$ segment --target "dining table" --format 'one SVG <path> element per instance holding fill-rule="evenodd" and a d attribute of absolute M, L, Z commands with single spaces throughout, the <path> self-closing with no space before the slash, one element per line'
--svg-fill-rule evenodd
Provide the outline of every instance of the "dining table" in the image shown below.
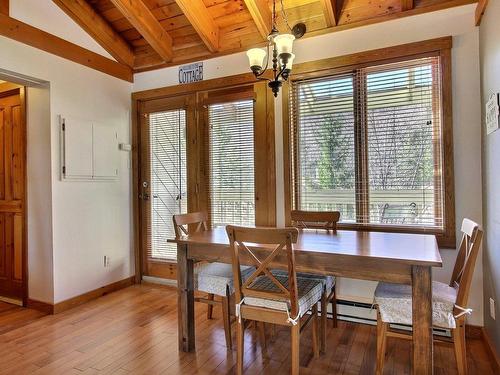
<path fill-rule="evenodd" d="M 412 298 L 413 320 L 412 331 L 413 349 L 412 374 L 433 374 L 432 293 L 432 267 L 442 267 L 442 261 L 435 236 L 430 234 L 402 233 L 392 233 L 376 231 L 330 230 L 300 229 L 297 240 L 293 246 L 297 272 L 304 272 L 386 282 L 412 285 Z M 178 330 L 179 350 L 186 352 L 195 352 L 194 277 L 194 264 L 199 261 L 232 263 L 225 226 L 210 230 L 198 232 L 167 241 L 177 244 L 178 317 Z M 264 245 L 251 244 L 252 252 L 263 260 L 269 248 Z M 274 268 L 287 269 L 287 257 L 283 254 L 276 257 L 271 265 Z M 255 265 L 254 260 L 242 253 L 240 260 L 241 264 Z"/>

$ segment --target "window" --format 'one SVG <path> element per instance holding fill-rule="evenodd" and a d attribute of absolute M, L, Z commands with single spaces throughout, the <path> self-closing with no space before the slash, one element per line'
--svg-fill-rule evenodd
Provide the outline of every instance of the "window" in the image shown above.
<path fill-rule="evenodd" d="M 443 144 L 443 112 L 440 55 L 381 65 L 366 65 L 343 74 L 293 81 L 290 93 L 290 119 L 291 203 L 293 208 L 313 211 L 336 210 L 341 212 L 341 220 L 345 226 L 381 228 L 399 227 L 436 232 L 444 232 L 446 220 L 444 202 L 445 194 Z"/>
<path fill-rule="evenodd" d="M 229 224 L 246 225 L 255 225 L 255 194 L 254 171 L 254 100 L 241 100 L 232 102 L 212 104 L 208 106 L 209 137 L 209 160 L 210 180 L 209 191 L 211 222 L 213 227 Z"/>
<path fill-rule="evenodd" d="M 170 238 L 175 237 L 172 219 L 173 214 L 187 213 L 187 187 L 186 154 L 186 111 L 182 109 L 149 113 L 150 174 L 151 194 L 150 199 L 151 205 L 150 216 L 151 246 L 148 252 L 148 259 L 176 260 L 177 245 L 166 242 Z"/>

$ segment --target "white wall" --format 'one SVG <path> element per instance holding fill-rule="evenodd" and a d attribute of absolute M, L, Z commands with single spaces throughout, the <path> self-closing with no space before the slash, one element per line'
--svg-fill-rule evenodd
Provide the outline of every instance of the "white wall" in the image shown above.
<path fill-rule="evenodd" d="M 452 52 L 453 68 L 453 98 L 456 204 L 457 234 L 462 218 L 467 217 L 480 222 L 482 218 L 481 199 L 481 156 L 479 62 L 479 44 L 478 31 L 474 26 L 474 16 L 475 4 L 450 9 L 339 32 L 297 41 L 295 49 L 297 63 L 423 40 L 452 35 L 454 47 Z M 247 72 L 247 60 L 244 52 L 204 61 L 204 79 L 222 77 Z M 140 73 L 135 76 L 134 91 L 138 91 L 177 84 L 177 66 L 155 71 Z M 281 124 L 281 99 L 276 100 L 276 146 L 278 223 L 283 223 L 283 155 Z M 367 302 L 371 302 L 376 283 L 343 279 L 339 282 L 341 295 Z M 479 260 L 473 283 L 469 306 L 475 311 L 468 321 L 472 324 L 483 325 L 482 272 L 481 259 Z M 449 282 L 456 255 L 456 250 L 441 250 L 445 268 L 434 271 L 434 279 Z"/>
<path fill-rule="evenodd" d="M 129 168 L 129 153 L 120 152 L 119 180 L 108 182 L 61 182 L 60 177 L 59 114 L 86 119 L 117 126 L 120 142 L 130 143 L 130 104 L 131 84 L 83 66 L 5 38 L 0 37 L 0 68 L 50 82 L 50 95 L 48 99 L 40 92 L 30 89 L 28 93 L 28 209 L 29 241 L 28 256 L 29 260 L 30 298 L 56 303 L 133 275 L 133 250 L 131 244 L 131 172 Z M 40 15 L 25 8 L 22 21 L 29 22 L 29 17 L 33 16 L 35 22 Z M 50 23 L 65 22 L 67 16 L 51 14 Z M 111 267 L 103 268 L 103 255 L 110 255 Z M 25 1 L 37 11 L 38 1 Z M 75 38 L 75 32 L 68 30 L 68 35 Z M 24 1 L 13 2 L 14 8 Z M 50 8 L 54 5 L 47 0 L 46 5 Z M 52 219 L 52 231 L 47 225 Z M 48 175 L 51 184 L 45 183 Z"/>
<path fill-rule="evenodd" d="M 483 166 L 484 226 L 485 232 L 483 265 L 484 263 L 484 301 L 485 307 L 484 315 L 486 331 L 496 347 L 497 353 L 500 357 L 500 325 L 498 321 L 500 317 L 500 198 L 499 190 L 500 180 L 500 130 L 486 136 L 483 127 Z M 482 100 L 483 106 L 491 94 L 500 92 L 500 24 L 497 20 L 500 16 L 500 1 L 490 1 L 486 10 L 480 29 L 482 80 Z M 496 301 L 495 320 L 490 316 L 489 305 L 490 297 Z"/>
<path fill-rule="evenodd" d="M 55 4 L 50 0 L 10 0 L 10 16 L 21 21 L 71 42 L 85 48 L 109 58 L 113 59 L 109 53 L 103 48 L 77 24 L 69 17 Z"/>

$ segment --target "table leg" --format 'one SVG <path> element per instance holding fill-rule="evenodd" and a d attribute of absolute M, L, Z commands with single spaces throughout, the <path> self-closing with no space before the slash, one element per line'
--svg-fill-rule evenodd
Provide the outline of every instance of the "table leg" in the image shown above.
<path fill-rule="evenodd" d="M 433 374 L 433 347 L 432 324 L 432 291 L 431 268 L 422 266 L 413 266 L 412 269 L 413 332 L 413 374 Z"/>
<path fill-rule="evenodd" d="M 193 261 L 187 258 L 187 245 L 182 244 L 178 244 L 177 251 L 177 270 L 178 292 L 178 328 L 179 350 L 185 352 L 190 352 L 195 351 L 194 308 L 194 294 L 193 271 Z"/>

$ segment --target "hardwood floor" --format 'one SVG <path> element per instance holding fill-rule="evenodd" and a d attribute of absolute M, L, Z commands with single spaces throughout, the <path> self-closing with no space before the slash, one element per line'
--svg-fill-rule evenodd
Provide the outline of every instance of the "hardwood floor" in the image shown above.
<path fill-rule="evenodd" d="M 226 352 L 224 333 L 220 309 L 214 309 L 214 320 L 206 321 L 206 306 L 200 303 L 196 305 L 197 353 L 179 353 L 177 347 L 177 334 L 176 289 L 146 285 L 137 285 L 108 295 L 73 309 L 54 316 L 44 316 L 36 311 L 0 304 L 0 374 L 61 374 L 75 375 L 120 374 L 232 374 L 236 358 L 235 352 Z M 373 374 L 375 366 L 375 326 L 350 323 L 340 321 L 338 329 L 333 329 L 329 323 L 327 342 L 327 353 L 316 360 L 312 358 L 310 330 L 306 330 L 301 343 L 301 365 L 305 366 L 310 360 L 308 367 L 301 367 L 301 374 Z M 288 374 L 289 364 L 289 330 L 278 329 L 274 341 L 269 337 L 267 348 L 262 351 L 256 330 L 250 328 L 245 335 L 246 344 L 245 361 L 246 374 L 268 374 L 277 375 Z M 388 355 L 385 374 L 410 374 L 410 342 L 404 340 L 388 339 Z M 468 358 L 470 374 L 493 375 L 485 345 L 478 340 L 468 340 Z M 456 373 L 453 348 L 442 345 L 435 345 L 435 375 Z"/>

